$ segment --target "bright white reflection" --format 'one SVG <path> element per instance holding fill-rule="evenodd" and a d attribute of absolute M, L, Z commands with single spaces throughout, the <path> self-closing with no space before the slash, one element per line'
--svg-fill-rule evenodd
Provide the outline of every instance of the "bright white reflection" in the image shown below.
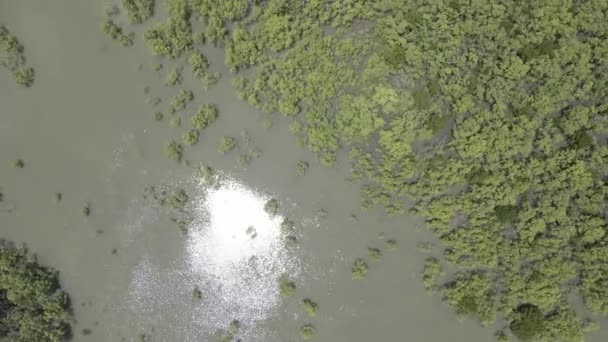
<path fill-rule="evenodd" d="M 231 179 L 223 179 L 217 187 L 206 188 L 203 196 L 198 198 L 194 212 L 196 218 L 189 230 L 188 249 L 190 267 L 203 292 L 203 301 L 201 308 L 206 311 L 205 317 L 214 325 L 221 324 L 225 325 L 233 319 L 246 323 L 267 319 L 280 301 L 277 283 L 279 276 L 284 273 L 293 273 L 296 267 L 294 258 L 286 250 L 282 240 L 280 227 L 283 217 L 278 216 L 272 217 L 263 210 L 268 198 Z"/>

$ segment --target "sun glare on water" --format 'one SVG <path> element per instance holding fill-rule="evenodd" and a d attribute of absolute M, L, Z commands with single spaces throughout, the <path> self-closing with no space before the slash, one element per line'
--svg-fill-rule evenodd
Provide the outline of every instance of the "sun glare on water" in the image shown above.
<path fill-rule="evenodd" d="M 166 297 L 171 291 L 164 287 L 175 286 L 180 278 L 178 286 L 190 289 L 197 286 L 201 294 L 195 306 L 190 306 L 189 327 L 197 326 L 206 333 L 224 329 L 234 319 L 240 323 L 239 334 L 251 341 L 260 340 L 259 322 L 275 317 L 281 301 L 277 280 L 284 274 L 296 277 L 299 269 L 298 260 L 291 249 L 286 246 L 281 231 L 281 224 L 284 218 L 280 215 L 271 215 L 265 211 L 265 204 L 271 198 L 248 187 L 234 179 L 223 177 L 212 185 L 200 183 L 193 192 L 190 208 L 193 220 L 188 229 L 183 260 L 170 281 L 155 280 L 156 285 L 152 285 L 146 278 L 158 278 L 151 271 L 135 270 L 131 293 L 140 301 L 148 301 L 140 295 L 152 292 L 163 292 L 153 300 L 164 302 L 155 304 L 154 312 L 181 300 Z"/>

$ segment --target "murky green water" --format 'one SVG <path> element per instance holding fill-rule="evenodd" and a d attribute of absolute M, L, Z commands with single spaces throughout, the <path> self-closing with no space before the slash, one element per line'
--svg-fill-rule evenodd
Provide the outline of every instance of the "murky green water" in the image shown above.
<path fill-rule="evenodd" d="M 99 31 L 104 2 L 89 0 L 26 1 L 0 0 L 0 22 L 6 24 L 25 46 L 28 61 L 36 70 L 36 82 L 30 90 L 17 87 L 8 73 L 0 75 L 0 184 L 5 196 L 0 218 L 2 237 L 29 245 L 43 263 L 60 269 L 62 285 L 71 295 L 77 322 L 73 325 L 75 341 L 108 341 L 133 340 L 141 333 L 150 333 L 155 341 L 214 341 L 214 332 L 199 325 L 201 318 L 191 297 L 191 284 L 178 275 L 185 254 L 185 239 L 167 217 L 141 199 L 146 185 L 177 184 L 187 187 L 193 168 L 179 166 L 165 157 L 162 150 L 169 139 L 180 140 L 184 129 L 170 129 L 167 120 L 154 122 L 155 108 L 145 102 L 148 96 L 160 96 L 163 110 L 179 88 L 162 85 L 167 68 L 159 73 L 150 68 L 155 61 L 140 41 L 128 50 L 105 38 Z M 182 88 L 193 90 L 197 97 L 188 107 L 191 114 L 201 102 L 218 104 L 220 119 L 201 134 L 201 142 L 185 153 L 192 166 L 202 162 L 231 175 L 251 187 L 281 199 L 283 214 L 300 223 L 300 244 L 295 254 L 302 266 L 298 276 L 296 297 L 274 309 L 269 320 L 259 323 L 257 332 L 244 337 L 244 341 L 299 341 L 298 326 L 311 321 L 317 328 L 316 341 L 491 341 L 493 330 L 468 321 L 460 323 L 438 297 L 427 296 L 418 277 L 424 255 L 416 250 L 416 243 L 431 239 L 418 219 L 388 218 L 379 211 L 360 213 L 358 187 L 348 183 L 345 164 L 331 170 L 318 166 L 311 154 L 298 146 L 279 117 L 270 130 L 262 126 L 263 115 L 236 98 L 220 49 L 208 48 L 203 51 L 211 61 L 212 69 L 225 75 L 217 85 L 206 92 L 188 75 Z M 368 247 L 384 247 L 380 235 L 398 240 L 399 248 L 371 265 L 366 280 L 351 281 L 350 266 L 354 258 L 366 255 Z M 221 135 L 240 137 L 245 130 L 251 138 L 250 147 L 259 147 L 264 154 L 243 170 L 237 162 L 238 155 L 247 149 L 241 138 L 241 150 L 223 156 L 215 151 Z M 313 298 L 320 306 L 317 317 L 308 319 L 297 302 L 304 297 Z M 134 285 L 143 271 L 150 284 L 139 287 L 150 292 L 137 295 Z M 305 176 L 297 175 L 296 162 L 307 159 L 312 166 Z M 327 219 L 314 221 L 315 213 L 321 207 L 329 213 Z M 19 157 L 25 161 L 25 169 L 15 169 L 11 162 Z M 85 203 L 91 203 L 91 215 L 87 218 L 81 213 Z M 597 333 L 589 335 L 589 342 L 606 340 Z M 61 202 L 54 201 L 56 192 L 64 194 Z M 90 336 L 81 334 L 82 329 L 92 329 Z M 150 95 L 143 92 L 149 86 Z"/>

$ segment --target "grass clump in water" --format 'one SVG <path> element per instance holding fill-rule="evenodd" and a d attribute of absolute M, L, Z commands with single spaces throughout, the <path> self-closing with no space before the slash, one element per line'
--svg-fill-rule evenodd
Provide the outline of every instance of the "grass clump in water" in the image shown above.
<path fill-rule="evenodd" d="M 26 65 L 26 60 L 23 47 L 15 36 L 11 35 L 10 31 L 4 26 L 0 24 L 0 66 L 6 69 L 12 73 L 16 83 L 19 85 L 26 87 L 30 87 L 34 81 L 34 69 Z"/>
<path fill-rule="evenodd" d="M 183 138 L 184 144 L 191 146 L 197 144 L 199 141 L 199 135 L 200 135 L 199 131 L 195 129 L 191 129 L 184 133 Z"/>
<path fill-rule="evenodd" d="M 191 48 L 193 43 L 191 25 L 190 23 L 191 11 L 188 0 L 172 0 L 167 2 L 169 17 L 166 21 L 155 25 L 144 33 L 144 37 L 153 54 L 173 58 L 178 57 L 182 52 Z"/>
<path fill-rule="evenodd" d="M 182 68 L 180 67 L 176 67 L 170 71 L 166 76 L 164 82 L 165 86 L 174 86 L 180 84 L 182 84 L 183 80 L 182 73 L 181 75 Z"/>
<path fill-rule="evenodd" d="M 436 287 L 437 279 L 442 272 L 441 267 L 439 260 L 433 257 L 428 257 L 425 261 L 422 274 L 423 283 L 426 290 L 430 293 Z"/>
<path fill-rule="evenodd" d="M 171 102 L 172 107 L 176 110 L 182 110 L 186 108 L 187 104 L 193 100 L 194 99 L 194 95 L 192 91 L 188 90 L 181 89 L 174 97 Z"/>
<path fill-rule="evenodd" d="M 197 286 L 196 285 L 192 292 L 192 296 L 194 300 L 200 301 L 202 298 L 202 293 L 201 289 Z"/>
<path fill-rule="evenodd" d="M 315 317 L 318 309 L 318 305 L 315 302 L 308 298 L 306 298 L 302 300 L 302 304 L 305 310 L 309 317 Z"/>
<path fill-rule="evenodd" d="M 139 24 L 144 22 L 148 19 L 153 15 L 154 5 L 154 0 L 122 0 L 123 7 L 127 10 L 128 15 L 128 19 L 131 24 Z"/>
<path fill-rule="evenodd" d="M 21 169 L 25 167 L 25 163 L 22 159 L 18 159 L 13 162 L 13 166 L 16 168 L 20 168 Z"/>
<path fill-rule="evenodd" d="M 309 340 L 313 338 L 316 333 L 316 329 L 312 324 L 308 323 L 300 327 L 300 330 L 299 330 L 301 338 L 304 340 Z"/>
<path fill-rule="evenodd" d="M 294 282 L 285 274 L 284 274 L 280 276 L 278 281 L 279 285 L 279 291 L 282 297 L 284 298 L 288 298 L 292 297 L 295 293 L 296 289 L 296 286 Z"/>
<path fill-rule="evenodd" d="M 370 248 L 372 247 L 368 248 L 368 254 L 369 258 L 373 261 L 377 261 L 381 259 L 383 254 L 382 253 L 380 249 L 376 248 Z"/>
<path fill-rule="evenodd" d="M 268 215 L 273 216 L 277 216 L 280 205 L 279 201 L 275 198 L 272 198 L 266 202 L 264 208 L 265 211 Z"/>
<path fill-rule="evenodd" d="M 297 170 L 298 174 L 303 176 L 307 171 L 309 168 L 309 163 L 305 161 L 301 160 L 297 162 Z"/>
<path fill-rule="evenodd" d="M 225 154 L 233 150 L 237 145 L 237 141 L 235 138 L 227 136 L 223 136 L 220 141 L 217 149 L 221 154 Z"/>
<path fill-rule="evenodd" d="M 168 158 L 172 160 L 180 163 L 183 157 L 183 146 L 178 143 L 174 141 L 170 141 L 165 148 L 165 153 Z"/>
<path fill-rule="evenodd" d="M 362 259 L 360 258 L 354 261 L 351 271 L 353 280 L 356 280 L 364 278 L 368 271 L 368 264 Z"/>
<path fill-rule="evenodd" d="M 113 40 L 121 43 L 125 47 L 129 47 L 133 45 L 135 36 L 134 33 L 124 34 L 122 28 L 116 24 L 115 24 L 113 20 L 109 18 L 104 18 L 101 25 L 101 31 L 108 37 Z"/>
<path fill-rule="evenodd" d="M 218 110 L 216 105 L 212 104 L 207 104 L 200 106 L 196 114 L 192 116 L 191 121 L 195 129 L 204 129 L 213 123 L 217 119 L 218 115 Z"/>

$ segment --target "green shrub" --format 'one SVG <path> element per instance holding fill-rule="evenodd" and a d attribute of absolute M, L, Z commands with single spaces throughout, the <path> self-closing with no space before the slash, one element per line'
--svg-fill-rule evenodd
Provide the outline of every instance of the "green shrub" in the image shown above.
<path fill-rule="evenodd" d="M 169 9 L 169 18 L 163 22 L 155 25 L 144 33 L 144 37 L 153 54 L 173 58 L 180 56 L 182 52 L 190 49 L 193 43 L 191 26 L 190 21 L 191 13 L 189 5 L 187 0 L 174 0 L 167 2 Z"/>
<path fill-rule="evenodd" d="M 397 249 L 398 245 L 396 240 L 392 239 L 388 239 L 386 242 L 387 246 L 387 249 L 390 251 L 395 251 Z"/>
<path fill-rule="evenodd" d="M 11 341 L 40 341 L 59 342 L 67 339 L 70 331 L 70 323 L 72 322 L 70 302 L 68 294 L 61 290 L 57 270 L 39 265 L 35 256 L 29 253 L 24 247 L 18 248 L 6 241 L 0 239 L 0 306 L 2 314 L 0 318 L 0 336 L 4 339 Z"/>
<path fill-rule="evenodd" d="M 173 86 L 177 85 L 182 84 L 183 80 L 182 73 L 181 75 L 182 68 L 180 67 L 176 67 L 170 71 L 166 76 L 164 82 L 165 86 Z"/>
<path fill-rule="evenodd" d="M 194 95 L 192 91 L 181 89 L 173 98 L 171 103 L 172 107 L 173 108 L 177 110 L 182 110 L 186 108 L 187 104 L 193 100 L 194 99 Z"/>
<path fill-rule="evenodd" d="M 25 163 L 22 159 L 18 159 L 13 162 L 13 166 L 17 168 L 23 168 L 25 167 Z"/>
<path fill-rule="evenodd" d="M 428 257 L 425 261 L 423 269 L 422 276 L 424 286 L 427 291 L 431 291 L 436 287 L 437 279 L 441 273 L 441 265 L 438 259 L 432 257 Z"/>
<path fill-rule="evenodd" d="M 313 325 L 308 323 L 300 327 L 300 335 L 303 340 L 309 340 L 313 338 L 316 333 L 316 329 Z"/>
<path fill-rule="evenodd" d="M 310 299 L 306 298 L 302 300 L 302 304 L 305 310 L 309 317 L 315 317 L 318 309 L 318 305 Z"/>
<path fill-rule="evenodd" d="M 198 286 L 195 286 L 192 293 L 192 297 L 196 300 L 200 301 L 202 298 L 202 292 Z"/>
<path fill-rule="evenodd" d="M 308 162 L 301 160 L 297 162 L 297 171 L 299 175 L 304 175 L 307 171 L 309 167 L 309 166 Z"/>
<path fill-rule="evenodd" d="M 101 25 L 101 30 L 105 35 L 113 40 L 121 43 L 124 47 L 128 47 L 133 45 L 134 41 L 134 33 L 124 34 L 122 28 L 115 24 L 112 20 L 108 18 L 104 18 Z"/>
<path fill-rule="evenodd" d="M 154 5 L 154 0 L 122 0 L 123 7 L 127 10 L 129 22 L 132 24 L 139 24 L 145 21 L 153 15 Z"/>
<path fill-rule="evenodd" d="M 382 253 L 380 249 L 376 248 L 368 248 L 368 256 L 372 261 L 376 261 L 381 259 L 382 257 Z"/>
<path fill-rule="evenodd" d="M 544 316 L 538 307 L 528 304 L 524 304 L 517 308 L 516 313 L 516 317 L 510 324 L 510 330 L 515 336 L 523 342 L 534 341 L 544 333 L 545 329 Z"/>
<path fill-rule="evenodd" d="M 282 297 L 287 298 L 292 297 L 295 293 L 296 287 L 295 283 L 291 280 L 289 278 L 286 274 L 284 274 L 279 277 L 278 281 L 279 285 L 279 291 Z"/>
<path fill-rule="evenodd" d="M 184 133 L 183 138 L 184 144 L 188 145 L 189 146 L 197 144 L 199 141 L 199 131 L 194 129 L 191 129 Z"/>
<path fill-rule="evenodd" d="M 199 129 L 204 129 L 214 122 L 218 116 L 218 110 L 216 105 L 212 104 L 207 104 L 200 106 L 196 114 L 191 119 L 194 128 Z"/>
<path fill-rule="evenodd" d="M 362 279 L 367 274 L 368 270 L 368 266 L 366 262 L 362 259 L 357 259 L 353 264 L 351 271 L 352 273 L 352 279 L 356 280 L 358 279 Z"/>
<path fill-rule="evenodd" d="M 25 87 L 29 87 L 33 84 L 34 80 L 34 69 L 30 67 L 23 67 L 14 72 L 14 76 L 16 83 L 20 85 Z"/>
<path fill-rule="evenodd" d="M 265 212 L 269 215 L 271 216 L 275 216 L 279 213 L 278 212 L 280 204 L 278 200 L 276 198 L 272 198 L 266 202 L 264 208 Z M 286 223 L 286 220 L 282 222 Z"/>
<path fill-rule="evenodd" d="M 165 148 L 165 154 L 166 154 L 168 158 L 177 162 L 181 162 L 183 155 L 183 146 L 182 146 L 178 143 L 174 141 L 170 141 Z"/>
<path fill-rule="evenodd" d="M 223 136 L 220 141 L 217 148 L 219 153 L 225 154 L 229 152 L 234 149 L 237 145 L 237 142 L 235 138 L 227 136 Z"/>

